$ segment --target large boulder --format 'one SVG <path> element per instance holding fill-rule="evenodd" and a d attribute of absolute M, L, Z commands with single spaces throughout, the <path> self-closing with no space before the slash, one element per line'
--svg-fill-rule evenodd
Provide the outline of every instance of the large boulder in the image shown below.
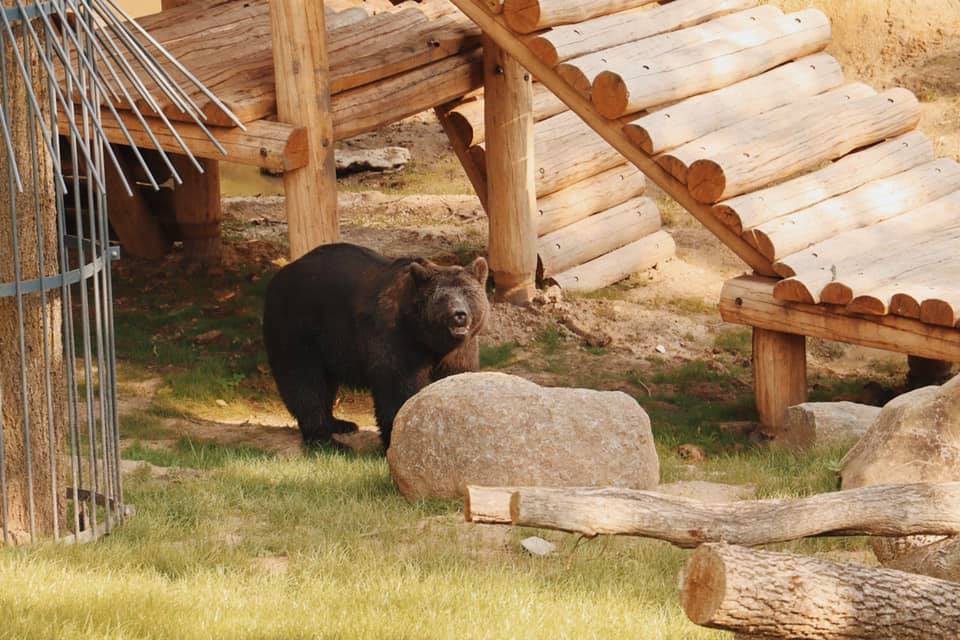
<path fill-rule="evenodd" d="M 406 402 L 395 418 L 392 442 L 387 457 L 394 482 L 404 496 L 411 500 L 430 497 L 450 498 L 463 495 L 468 484 L 493 486 L 516 485 L 539 486 L 610 486 L 640 489 L 654 488 L 659 482 L 659 465 L 648 416 L 633 398 L 621 392 L 603 392 L 581 389 L 542 387 L 518 377 L 497 373 L 468 373 L 446 378 L 430 385 Z"/>
<path fill-rule="evenodd" d="M 809 402 L 789 407 L 786 416 L 782 435 L 778 435 L 777 444 L 792 448 L 800 448 L 848 445 L 854 444 L 864 436 L 880 414 L 881 408 L 845 401 L 843 402 Z"/>

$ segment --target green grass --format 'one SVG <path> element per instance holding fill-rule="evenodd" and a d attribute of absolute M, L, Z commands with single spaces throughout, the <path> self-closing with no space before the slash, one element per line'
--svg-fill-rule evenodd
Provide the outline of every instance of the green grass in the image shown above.
<path fill-rule="evenodd" d="M 714 341 L 714 348 L 725 353 L 742 356 L 749 356 L 752 352 L 752 335 L 750 330 L 736 330 L 720 332 L 716 335 Z"/>
<path fill-rule="evenodd" d="M 508 342 L 502 344 L 491 346 L 482 346 L 480 349 L 480 365 L 481 369 L 497 369 L 507 366 L 513 359 L 518 346 L 516 342 Z"/>
<path fill-rule="evenodd" d="M 146 448 L 138 440 L 123 451 L 124 459 L 144 461 L 159 467 L 181 467 L 197 469 L 210 469 L 221 468 L 232 462 L 273 457 L 268 454 L 255 448 L 228 446 L 206 442 L 200 442 L 185 437 L 179 439 L 174 450 Z"/>

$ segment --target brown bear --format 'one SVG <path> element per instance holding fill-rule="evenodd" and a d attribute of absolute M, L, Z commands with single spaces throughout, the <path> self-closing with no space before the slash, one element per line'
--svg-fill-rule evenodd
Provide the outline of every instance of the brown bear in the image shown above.
<path fill-rule="evenodd" d="M 321 246 L 281 269 L 267 287 L 263 323 L 264 340 L 271 370 L 284 403 L 297 422 L 306 443 L 329 442 L 333 434 L 356 431 L 356 424 L 334 418 L 332 411 L 339 387 L 366 388 L 372 391 L 376 418 L 385 448 L 389 446 L 394 417 L 404 403 L 424 386 L 443 377 L 479 369 L 478 335 L 489 312 L 485 286 L 489 268 L 484 258 L 477 258 L 467 267 L 443 267 L 421 258 L 388 259 L 363 247 L 344 243 Z"/>

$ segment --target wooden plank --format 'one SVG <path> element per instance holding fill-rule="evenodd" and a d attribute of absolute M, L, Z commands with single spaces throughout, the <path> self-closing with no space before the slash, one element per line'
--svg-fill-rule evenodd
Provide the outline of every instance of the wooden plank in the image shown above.
<path fill-rule="evenodd" d="M 960 189 L 960 164 L 948 158 L 942 158 L 891 177 L 871 182 L 851 192 L 763 224 L 751 231 L 761 253 L 776 262 L 841 232 L 873 225 L 920 207 Z M 850 246 L 844 251 L 836 251 L 824 256 L 838 261 L 859 247 Z"/>
<path fill-rule="evenodd" d="M 749 152 L 744 145 L 758 145 L 753 136 L 773 136 L 785 129 L 791 131 L 807 120 L 819 116 L 826 110 L 838 110 L 858 99 L 877 94 L 874 90 L 866 84 L 857 82 L 844 85 L 819 95 L 807 97 L 713 132 L 657 156 L 656 161 L 681 182 L 688 183 L 689 168 L 698 160 L 722 155 L 726 152 L 737 153 Z"/>
<path fill-rule="evenodd" d="M 818 118 L 802 122 L 787 122 L 783 128 L 772 127 L 764 131 L 743 131 L 747 134 L 741 147 L 696 162 L 690 168 L 687 181 L 691 194 L 701 202 L 713 203 L 760 188 L 846 154 L 858 148 L 905 133 L 915 128 L 920 118 L 920 105 L 915 96 L 907 89 L 892 89 L 877 95 L 853 101 L 841 110 L 827 109 Z"/>
<path fill-rule="evenodd" d="M 504 0 L 502 14 L 510 28 L 519 33 L 525 34 L 557 25 L 583 22 L 593 17 L 610 14 L 638 7 L 652 2 L 655 0 Z"/>
<path fill-rule="evenodd" d="M 752 247 L 718 220 L 709 209 L 696 201 L 681 184 L 672 178 L 647 155 L 633 145 L 622 133 L 622 126 L 619 122 L 606 119 L 597 112 L 592 105 L 561 79 L 555 70 L 542 63 L 510 31 L 499 16 L 492 14 L 473 0 L 449 0 L 475 22 L 503 48 L 518 60 L 579 115 L 612 146 L 644 172 L 654 183 L 685 208 L 757 272 L 768 275 L 773 275 L 771 264 Z"/>
<path fill-rule="evenodd" d="M 544 276 L 550 276 L 583 264 L 658 231 L 661 226 L 661 217 L 656 205 L 650 198 L 638 197 L 540 238 L 537 244 L 537 250 L 543 269 Z"/>
<path fill-rule="evenodd" d="M 637 196 L 642 195 L 645 190 L 646 182 L 644 175 L 631 164 L 623 164 L 538 199 L 538 234 L 542 236 L 575 223 L 599 212 L 621 204 Z"/>
<path fill-rule="evenodd" d="M 788 407 L 803 403 L 807 400 L 806 337 L 799 335 L 753 327 L 752 358 L 755 399 L 760 422 L 768 433 L 774 435 L 783 428 Z"/>
<path fill-rule="evenodd" d="M 283 177 L 289 230 L 291 258 L 295 260 L 319 245 L 336 242 L 339 236 L 339 222 L 337 214 L 337 194 L 334 151 L 334 122 L 331 110 L 329 86 L 329 61 L 327 53 L 325 20 L 322 1 L 303 3 L 298 0 L 272 0 L 271 11 L 274 48 L 273 54 L 277 81 L 276 92 L 278 120 L 304 126 L 308 132 L 308 164 L 302 168 L 285 172 Z"/>
<path fill-rule="evenodd" d="M 704 92 L 714 90 L 757 75 L 785 62 L 821 51 L 829 43 L 831 35 L 829 20 L 820 11 L 812 9 L 757 22 L 756 27 L 700 44 L 695 44 L 655 59 L 638 59 L 632 55 L 629 44 L 607 53 L 608 69 L 598 75 L 592 86 L 591 97 L 598 111 L 607 118 L 615 118 Z"/>
<path fill-rule="evenodd" d="M 658 65 L 672 53 L 680 52 L 691 46 L 710 42 L 722 37 L 733 37 L 743 30 L 753 27 L 760 22 L 766 24 L 777 18 L 783 18 L 783 12 L 771 5 L 765 5 L 718 18 L 697 26 L 659 35 L 572 59 L 556 66 L 557 73 L 584 96 L 589 97 L 596 78 L 605 71 L 613 69 L 633 71 L 651 65 L 654 60 Z"/>
<path fill-rule="evenodd" d="M 934 159 L 935 155 L 932 142 L 921 131 L 914 131 L 846 156 L 817 171 L 762 190 L 742 195 L 720 203 L 714 207 L 714 214 L 736 232 L 740 233 L 769 221 L 850 191 L 868 182 L 897 174 Z"/>
<path fill-rule="evenodd" d="M 466 100 L 449 110 L 448 115 L 451 124 L 457 132 L 460 139 L 467 147 L 482 143 L 485 138 L 485 132 L 483 124 L 483 96 L 481 95 Z M 533 86 L 533 116 L 536 123 L 568 110 L 566 105 L 543 85 L 535 82 Z"/>
<path fill-rule="evenodd" d="M 536 207 L 533 109 L 532 104 L 532 77 L 518 62 L 505 53 L 491 39 L 483 38 L 484 62 L 485 129 L 489 133 L 486 146 L 489 234 L 488 252 L 498 300 L 524 305 L 531 301 L 536 289 L 536 272 L 537 268 L 535 211 Z"/>
<path fill-rule="evenodd" d="M 559 26 L 541 34 L 530 36 L 524 41 L 530 50 L 547 66 L 554 67 L 560 63 L 573 58 L 608 49 L 630 42 L 635 42 L 657 35 L 692 26 L 723 15 L 755 7 L 760 0 L 683 0 L 648 9 L 642 8 L 592 19 L 578 24 Z"/>
<path fill-rule="evenodd" d="M 643 116 L 625 125 L 624 134 L 648 154 L 656 154 L 684 144 L 766 112 L 833 89 L 844 83 L 842 66 L 829 54 L 815 54 L 722 89 L 693 97 Z"/>
<path fill-rule="evenodd" d="M 673 238 L 665 231 L 661 230 L 588 262 L 548 278 L 552 282 L 568 292 L 588 292 L 602 289 L 641 271 L 651 268 L 674 256 L 676 248 Z"/>
<path fill-rule="evenodd" d="M 837 307 L 780 302 L 773 297 L 773 290 L 776 280 L 753 276 L 744 276 L 726 282 L 721 293 L 720 312 L 724 321 L 776 331 L 845 342 L 884 350 L 953 362 L 960 362 L 960 331 L 924 324 L 916 320 L 892 316 L 868 317 L 849 314 Z"/>

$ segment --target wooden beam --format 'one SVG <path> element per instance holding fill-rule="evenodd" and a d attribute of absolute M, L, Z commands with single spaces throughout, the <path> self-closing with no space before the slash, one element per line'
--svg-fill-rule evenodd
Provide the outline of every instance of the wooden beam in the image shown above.
<path fill-rule="evenodd" d="M 339 236 L 334 148 L 333 118 L 331 113 L 328 59 L 323 0 L 304 3 L 298 0 L 271 0 L 271 17 L 278 120 L 307 127 L 309 162 L 307 166 L 283 173 L 289 229 L 291 258 L 297 259 L 319 245 L 336 242 Z"/>
<path fill-rule="evenodd" d="M 481 27 L 486 35 L 529 70 L 558 97 L 577 113 L 612 146 L 644 172 L 653 182 L 686 209 L 758 273 L 765 275 L 775 275 L 769 261 L 714 216 L 709 207 L 698 202 L 690 195 L 685 186 L 674 179 L 646 154 L 623 135 L 621 122 L 606 119 L 594 109 L 592 104 L 573 89 L 551 68 L 538 59 L 505 25 L 500 17 L 489 13 L 474 0 L 450 0 L 456 6 Z"/>
<path fill-rule="evenodd" d="M 473 157 L 469 152 L 469 145 L 465 144 L 463 137 L 463 131 L 456 126 L 450 117 L 450 104 L 449 106 L 436 108 L 435 113 L 450 142 L 451 146 L 481 203 L 485 210 L 487 209 L 487 186 L 485 169 L 478 167 Z"/>
<path fill-rule="evenodd" d="M 128 195 L 114 167 L 106 167 L 106 191 L 107 205 L 110 224 L 116 233 L 125 252 L 137 257 L 149 259 L 158 259 L 165 255 L 171 244 L 170 240 L 165 234 L 157 218 L 151 214 L 148 203 L 141 190 L 134 184 L 130 185 L 134 193 L 132 197 Z M 114 151 L 128 181 L 132 182 L 131 168 L 134 162 L 131 149 L 127 147 L 115 146 Z"/>
<path fill-rule="evenodd" d="M 532 77 L 522 66 L 488 38 L 484 38 L 485 119 L 488 202 L 490 264 L 499 299 L 519 304 L 528 304 L 534 294 L 537 263 L 536 198 L 534 144 L 534 123 L 532 101 Z"/>
<path fill-rule="evenodd" d="M 722 318 L 727 322 L 757 327 L 771 331 L 828 339 L 890 351 L 953 362 L 960 362 L 960 330 L 928 325 L 913 319 L 894 316 L 866 317 L 848 313 L 830 306 L 780 302 L 772 295 L 776 280 L 753 276 L 744 276 L 727 281 L 721 293 L 720 310 Z"/>
<path fill-rule="evenodd" d="M 807 398 L 806 338 L 801 335 L 780 332 L 754 327 L 753 332 L 753 352 L 752 356 L 755 399 L 761 424 L 774 436 L 783 426 L 788 407 L 803 403 Z"/>

